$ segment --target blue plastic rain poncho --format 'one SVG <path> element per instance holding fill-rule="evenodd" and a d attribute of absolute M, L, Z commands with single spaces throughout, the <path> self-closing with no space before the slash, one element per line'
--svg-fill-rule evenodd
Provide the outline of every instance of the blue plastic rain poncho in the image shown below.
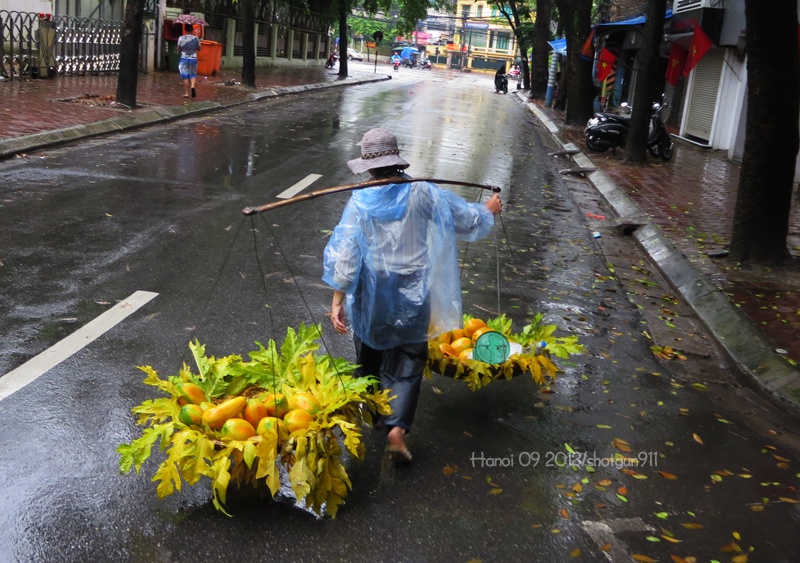
<path fill-rule="evenodd" d="M 325 250 L 323 282 L 346 294 L 345 309 L 355 334 L 372 349 L 382 350 L 405 344 L 423 342 L 445 331 L 460 327 L 462 323 L 461 294 L 456 240 L 475 241 L 487 235 L 494 224 L 493 214 L 482 203 L 468 203 L 461 197 L 428 182 L 409 182 L 359 190 L 352 195 Z"/>

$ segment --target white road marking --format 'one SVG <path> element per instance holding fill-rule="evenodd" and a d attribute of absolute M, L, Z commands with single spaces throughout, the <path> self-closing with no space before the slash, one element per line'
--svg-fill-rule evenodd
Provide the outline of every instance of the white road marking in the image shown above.
<path fill-rule="evenodd" d="M 119 323 L 158 295 L 158 293 L 143 291 L 138 291 L 133 294 L 51 347 L 0 378 L 0 401 L 27 385 L 58 364 L 82 349 Z"/>
<path fill-rule="evenodd" d="M 276 197 L 280 199 L 288 199 L 294 196 L 323 176 L 319 174 L 310 174 L 289 188 L 277 195 Z"/>

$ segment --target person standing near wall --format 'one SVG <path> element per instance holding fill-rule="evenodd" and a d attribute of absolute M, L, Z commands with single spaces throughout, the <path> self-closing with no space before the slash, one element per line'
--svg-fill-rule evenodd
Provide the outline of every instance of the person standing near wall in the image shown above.
<path fill-rule="evenodd" d="M 184 98 L 196 97 L 196 88 L 195 90 L 198 62 L 197 53 L 201 48 L 200 39 L 192 33 L 192 26 L 183 26 L 182 35 L 178 38 L 177 47 L 180 53 L 180 58 L 178 67 L 180 75 L 184 85 Z"/>

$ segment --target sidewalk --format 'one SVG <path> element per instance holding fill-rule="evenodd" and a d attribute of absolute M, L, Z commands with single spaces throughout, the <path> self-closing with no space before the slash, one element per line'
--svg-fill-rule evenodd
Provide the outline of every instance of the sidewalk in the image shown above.
<path fill-rule="evenodd" d="M 642 225 L 632 234 L 670 284 L 690 307 L 739 369 L 744 382 L 782 402 L 798 414 L 800 404 L 800 331 L 800 273 L 787 270 L 741 269 L 725 256 L 731 234 L 740 165 L 727 160 L 725 153 L 697 147 L 676 138 L 673 159 L 668 163 L 649 157 L 650 166 L 643 168 L 621 166 L 622 152 L 593 153 L 586 148 L 581 127 L 565 127 L 562 113 L 527 101 L 523 94 L 518 94 L 562 147 L 581 151 L 571 157 L 561 157 L 562 169 L 581 167 L 594 170 L 587 177 L 618 217 L 633 218 Z M 796 205 L 791 212 L 788 244 L 795 255 L 800 248 L 800 210 Z M 604 222 L 589 218 L 590 223 L 599 229 Z"/>
<path fill-rule="evenodd" d="M 559 158 L 562 167 L 598 168 L 587 176 L 618 216 L 642 218 L 644 225 L 633 234 L 673 287 L 691 307 L 752 385 L 795 406 L 800 405 L 800 371 L 793 363 L 800 360 L 800 273 L 740 270 L 723 256 L 729 240 L 740 166 L 725 159 L 725 155 L 677 141 L 673 159 L 666 164 L 651 158 L 651 165 L 643 169 L 620 166 L 622 153 L 587 153 L 580 128 L 563 128 L 563 117 L 551 109 L 532 104 L 520 92 L 520 97 L 561 144 L 582 151 L 571 158 Z M 158 72 L 139 76 L 137 100 L 143 106 L 134 110 L 110 106 L 116 87 L 116 76 L 69 77 L 46 80 L 0 82 L 4 126 L 0 132 L 0 160 L 72 140 L 153 124 L 261 99 L 318 89 L 390 79 L 389 65 L 378 63 L 377 73 L 351 71 L 351 76 L 341 81 L 334 71 L 322 69 L 257 69 L 256 92 L 239 86 L 240 70 L 226 69 L 218 76 L 199 79 L 196 99 L 184 99 L 181 81 L 176 73 Z M 800 250 L 800 211 L 792 210 L 789 247 Z M 587 219 L 599 229 L 603 220 Z"/>

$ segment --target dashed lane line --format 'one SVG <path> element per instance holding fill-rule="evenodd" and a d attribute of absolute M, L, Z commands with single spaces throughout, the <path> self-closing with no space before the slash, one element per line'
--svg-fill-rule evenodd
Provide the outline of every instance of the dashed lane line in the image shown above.
<path fill-rule="evenodd" d="M 296 195 L 323 176 L 319 174 L 309 174 L 309 175 L 281 193 L 276 196 L 279 199 L 288 199 Z"/>
<path fill-rule="evenodd" d="M 137 291 L 130 296 L 43 352 L 0 378 L 0 401 L 32 382 L 52 368 L 82 349 L 98 338 L 157 296 L 157 292 Z"/>

